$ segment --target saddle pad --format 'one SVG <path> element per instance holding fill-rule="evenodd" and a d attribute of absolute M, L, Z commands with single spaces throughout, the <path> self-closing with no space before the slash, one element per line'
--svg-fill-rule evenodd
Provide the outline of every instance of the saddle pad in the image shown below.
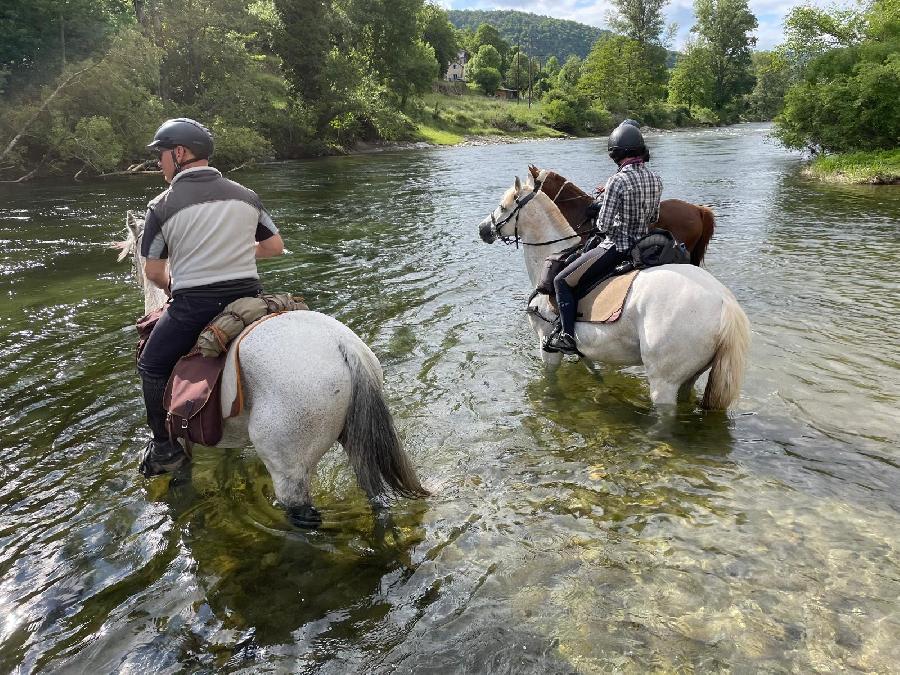
<path fill-rule="evenodd" d="M 221 402 L 223 419 L 240 415 L 243 409 L 243 396 L 240 367 L 240 344 L 247 334 L 260 325 L 261 323 L 286 312 L 276 312 L 264 316 L 247 326 L 232 342 L 228 350 L 224 367 L 221 378 Z"/>
<path fill-rule="evenodd" d="M 626 274 L 615 276 L 602 282 L 584 297 L 579 300 L 577 319 L 579 321 L 595 323 L 611 323 L 617 321 L 621 316 L 624 305 L 633 282 L 640 270 L 635 270 Z"/>

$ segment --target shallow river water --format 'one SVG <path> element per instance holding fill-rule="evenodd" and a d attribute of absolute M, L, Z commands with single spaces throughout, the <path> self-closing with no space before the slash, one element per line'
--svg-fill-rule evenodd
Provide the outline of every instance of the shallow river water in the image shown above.
<path fill-rule="evenodd" d="M 689 404 L 667 421 L 653 412 L 639 369 L 594 374 L 578 363 L 565 363 L 556 376 L 544 374 L 522 307 L 529 290 L 520 250 L 479 241 L 476 227 L 529 162 L 556 169 L 588 190 L 610 174 L 604 138 L 397 152 L 271 165 L 234 176 L 257 191 L 276 219 L 292 254 L 260 265 L 268 289 L 302 292 L 311 306 L 345 321 L 373 348 L 385 367 L 387 396 L 401 436 L 433 497 L 394 504 L 392 524 L 375 521 L 339 447 L 320 464 L 313 495 L 325 522 L 316 532 L 293 529 L 273 501 L 270 478 L 254 452 L 198 449 L 192 470 L 179 481 L 141 479 L 136 472 L 143 414 L 133 362 L 134 322 L 143 298 L 104 244 L 121 235 L 126 209 L 139 209 L 162 187 L 159 177 L 2 187 L 0 196 L 0 671 L 84 673 L 205 672 L 743 672 L 897 672 L 900 661 L 900 471 L 898 467 L 900 187 L 829 187 L 801 177 L 801 158 L 769 142 L 765 125 L 653 134 L 648 139 L 668 196 L 712 205 L 718 226 L 708 253 L 708 269 L 734 291 L 753 324 L 753 344 L 742 398 L 729 414 L 705 414 Z"/>

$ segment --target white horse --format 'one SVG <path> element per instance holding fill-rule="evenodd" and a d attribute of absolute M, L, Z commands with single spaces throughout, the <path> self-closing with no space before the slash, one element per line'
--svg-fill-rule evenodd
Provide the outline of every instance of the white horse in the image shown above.
<path fill-rule="evenodd" d="M 275 495 L 297 525 L 314 525 L 321 520 L 310 500 L 310 479 L 320 458 L 338 440 L 349 456 L 359 484 L 373 504 L 389 493 L 412 497 L 427 495 L 400 443 L 382 392 L 383 373 L 377 357 L 353 331 L 335 319 L 315 311 L 292 311 L 266 320 L 250 331 L 240 344 L 241 380 L 244 402 L 241 415 L 225 419 L 223 439 L 216 447 L 241 448 L 252 444 L 272 476 Z M 139 252 L 144 220 L 129 211 L 127 237 L 118 260 L 132 253 L 136 279 L 144 291 L 146 313 L 163 305 L 167 299 L 163 292 L 144 278 L 144 261 Z M 222 387 L 223 417 L 230 412 L 231 398 Z M 226 361 L 233 369 L 235 340 Z"/>
<path fill-rule="evenodd" d="M 684 264 L 650 268 L 637 275 L 618 321 L 606 324 L 576 323 L 576 338 L 579 350 L 590 360 L 619 366 L 644 365 L 653 403 L 657 405 L 675 404 L 682 385 L 686 392 L 706 369 L 711 369 L 701 406 L 707 409 L 727 409 L 739 395 L 749 342 L 749 321 L 731 292 L 704 269 Z M 575 243 L 577 236 L 550 197 L 540 191 L 541 175 L 536 188 L 530 181 L 523 186 L 517 178 L 496 209 L 480 223 L 479 231 L 483 242 L 492 243 L 497 239 L 523 245 L 526 266 L 532 289 L 538 285 L 545 258 Z M 540 342 L 551 331 L 556 315 L 546 295 L 537 295 L 529 304 L 529 318 Z M 562 361 L 562 354 L 541 351 L 544 362 L 555 368 Z"/>

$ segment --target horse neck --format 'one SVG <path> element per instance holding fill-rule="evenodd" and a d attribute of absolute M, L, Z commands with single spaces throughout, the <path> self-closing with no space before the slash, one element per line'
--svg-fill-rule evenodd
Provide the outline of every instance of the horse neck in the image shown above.
<path fill-rule="evenodd" d="M 144 292 L 145 315 L 163 306 L 167 302 L 168 298 L 165 292 L 147 279 L 144 273 L 144 260 L 140 254 L 140 237 L 135 240 L 135 247 L 133 255 L 134 270 L 136 277 Z"/>
<path fill-rule="evenodd" d="M 538 193 L 530 205 L 521 211 L 519 224 L 520 236 L 527 242 L 548 242 L 574 235 L 575 231 L 564 218 L 550 197 L 543 193 Z M 533 288 L 539 283 L 546 258 L 551 255 L 571 246 L 576 243 L 575 237 L 540 246 L 523 246 L 526 269 Z"/>
<path fill-rule="evenodd" d="M 163 290 L 157 287 L 145 279 L 144 289 L 145 311 L 145 315 L 163 306 L 167 302 L 168 298 Z"/>

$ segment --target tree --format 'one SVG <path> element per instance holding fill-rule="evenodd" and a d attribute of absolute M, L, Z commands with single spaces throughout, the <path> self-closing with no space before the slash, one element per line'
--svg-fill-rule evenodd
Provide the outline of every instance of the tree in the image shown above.
<path fill-rule="evenodd" d="M 323 81 L 323 69 L 326 59 L 326 54 L 331 50 L 331 19 L 333 12 L 331 0 L 311 2 L 304 0 L 275 0 L 275 6 L 281 20 L 282 27 L 276 34 L 274 47 L 282 60 L 282 67 L 294 93 L 304 100 L 314 100 L 318 99 L 327 83 Z"/>
<path fill-rule="evenodd" d="M 43 81 L 60 73 L 68 63 L 81 60 L 106 47 L 115 31 L 130 20 L 130 7 L 120 0 L 29 0 L 25 2 L 6 1 L 0 7 L 0 91 L 4 90 L 4 72 L 11 82 L 11 89 L 39 80 Z"/>
<path fill-rule="evenodd" d="M 696 40 L 691 40 L 686 45 L 684 53 L 680 55 L 673 70 L 668 83 L 669 99 L 670 103 L 685 105 L 690 109 L 699 108 L 710 108 L 714 105 L 712 94 L 714 87 L 713 62 L 711 50 Z"/>
<path fill-rule="evenodd" d="M 510 45 L 500 35 L 496 28 L 488 24 L 481 24 L 476 31 L 471 46 L 476 55 L 482 46 L 489 45 L 495 48 L 500 57 L 500 63 L 496 66 L 502 74 L 506 72 L 510 50 Z"/>
<path fill-rule="evenodd" d="M 653 101 L 661 98 L 666 75 L 665 64 L 665 50 L 658 46 L 642 44 L 635 40 L 622 36 L 612 36 L 598 41 L 583 64 L 582 73 L 577 86 L 578 90 L 592 100 L 601 100 L 608 110 L 624 114 L 638 114 Z"/>
<path fill-rule="evenodd" d="M 478 51 L 470 60 L 467 66 L 467 76 L 476 82 L 485 94 L 493 94 L 499 86 L 502 79 L 500 71 L 501 59 L 500 55 L 493 45 L 487 44 L 480 47 Z"/>
<path fill-rule="evenodd" d="M 724 120 L 736 118 L 733 102 L 751 90 L 754 83 L 750 72 L 751 60 L 751 49 L 757 39 L 749 34 L 758 26 L 756 18 L 749 9 L 746 0 L 695 0 L 696 24 L 691 30 L 697 34 L 699 46 L 708 51 L 712 76 L 712 90 L 709 94 L 713 108 Z"/>
<path fill-rule="evenodd" d="M 581 77 L 583 64 L 582 60 L 576 56 L 570 56 L 560 70 L 557 76 L 557 84 L 558 88 L 564 91 L 573 91 Z"/>
<path fill-rule="evenodd" d="M 875 0 L 865 11 L 855 16 L 848 16 L 845 10 L 822 11 L 799 8 L 789 14 L 786 47 L 781 54 L 792 61 L 800 79 L 786 92 L 784 110 L 776 119 L 776 135 L 787 146 L 821 152 L 849 152 L 859 150 L 893 149 L 900 145 L 900 44 L 900 0 Z"/>
<path fill-rule="evenodd" d="M 506 81 L 507 86 L 513 89 L 522 90 L 527 89 L 529 85 L 538 79 L 538 73 L 539 69 L 538 64 L 523 52 L 517 52 L 511 57 L 509 66 L 507 70 Z"/>
<path fill-rule="evenodd" d="M 664 24 L 663 8 L 668 4 L 668 0 L 613 0 L 615 10 L 610 18 L 609 23 L 613 30 L 645 46 L 661 43 Z"/>
<path fill-rule="evenodd" d="M 424 5 L 420 19 L 423 25 L 423 40 L 433 48 L 438 65 L 440 74 L 445 73 L 450 63 L 456 59 L 460 48 L 455 31 L 448 19 L 446 11 L 430 2 Z"/>
<path fill-rule="evenodd" d="M 791 80 L 790 69 L 785 59 L 779 53 L 768 51 L 752 53 L 752 71 L 755 81 L 754 90 L 747 96 L 746 105 L 746 118 L 757 121 L 770 121 L 783 109 L 784 97 Z"/>

